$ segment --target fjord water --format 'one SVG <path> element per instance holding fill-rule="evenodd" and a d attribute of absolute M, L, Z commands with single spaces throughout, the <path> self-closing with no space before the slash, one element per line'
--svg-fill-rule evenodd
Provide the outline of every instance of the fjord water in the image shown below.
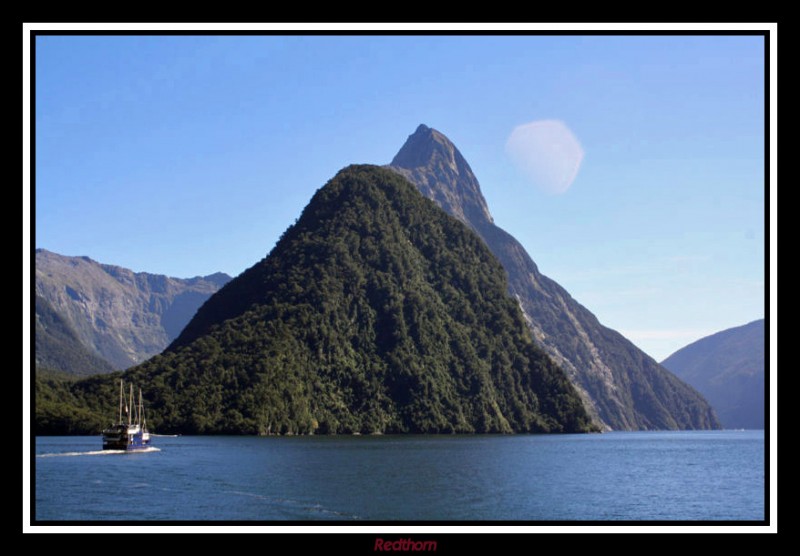
<path fill-rule="evenodd" d="M 153 452 L 132 454 L 102 452 L 100 437 L 40 437 L 36 439 L 35 478 L 35 516 L 37 520 L 337 520 L 350 521 L 383 520 L 764 520 L 764 431 L 699 431 L 695 432 L 627 432 L 585 435 L 302 437 L 241 437 L 195 436 L 153 439 Z"/>

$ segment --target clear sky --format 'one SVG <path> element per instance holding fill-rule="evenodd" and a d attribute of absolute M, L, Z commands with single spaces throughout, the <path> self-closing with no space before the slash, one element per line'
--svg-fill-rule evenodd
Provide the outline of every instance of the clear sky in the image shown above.
<path fill-rule="evenodd" d="M 35 245 L 66 255 L 80 255 L 141 271 L 187 277 L 222 271 L 235 276 L 265 256 L 318 189 L 348 163 L 388 163 L 420 122 L 439 130 L 457 145 L 478 178 L 496 223 L 518 238 L 542 271 L 562 285 L 605 324 L 620 331 L 658 360 L 701 336 L 764 317 L 765 214 L 764 149 L 764 51 L 762 36 L 238 36 L 43 36 L 36 39 L 36 131 Z M 529 164 L 554 159 L 545 149 L 564 136 L 574 155 L 555 170 L 568 177 L 552 187 L 540 184 L 520 160 L 530 150 Z M 557 130 L 521 145 L 509 140 L 515 130 Z"/>

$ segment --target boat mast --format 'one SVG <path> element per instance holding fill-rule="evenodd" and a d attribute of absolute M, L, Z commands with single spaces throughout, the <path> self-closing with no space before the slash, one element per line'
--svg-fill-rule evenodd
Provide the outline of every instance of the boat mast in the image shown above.
<path fill-rule="evenodd" d="M 119 418 L 118 423 L 122 423 L 122 419 L 123 397 L 123 381 L 121 378 L 120 383 L 120 387 L 119 408 Z"/>
<path fill-rule="evenodd" d="M 142 404 L 142 390 L 143 389 L 139 388 L 139 417 L 142 421 L 142 432 L 147 431 L 147 419 L 144 415 L 144 407 Z"/>
<path fill-rule="evenodd" d="M 139 392 L 139 400 L 137 416 L 138 417 L 137 421 L 141 426 L 142 420 L 142 392 L 140 387 Z"/>
<path fill-rule="evenodd" d="M 130 389 L 130 400 L 129 404 L 130 410 L 128 418 L 128 423 L 129 427 L 132 423 L 132 420 L 131 420 L 134 408 L 133 387 L 132 383 L 131 382 Z"/>

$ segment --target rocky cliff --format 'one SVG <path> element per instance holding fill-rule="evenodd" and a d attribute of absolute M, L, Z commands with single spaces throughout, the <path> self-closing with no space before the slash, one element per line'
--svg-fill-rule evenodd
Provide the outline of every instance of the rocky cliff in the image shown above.
<path fill-rule="evenodd" d="M 617 332 L 601 325 L 592 313 L 576 301 L 559 284 L 540 273 L 531 257 L 517 240 L 494 223 L 476 177 L 462 155 L 450 140 L 438 131 L 421 124 L 395 156 L 389 167 L 412 181 L 422 193 L 477 232 L 507 271 L 509 292 L 517 299 L 536 340 L 564 369 L 581 394 L 591 414 L 610 429 L 627 430 L 719 428 L 719 423 L 712 409 L 700 394 L 661 366 Z"/>
<path fill-rule="evenodd" d="M 184 279 L 133 271 L 116 266 L 101 264 L 87 257 L 73 257 L 60 255 L 43 249 L 37 249 L 35 262 L 36 292 L 60 317 L 90 352 L 103 358 L 116 369 L 123 369 L 138 363 L 160 352 L 175 338 L 194 315 L 200 305 L 231 278 L 221 273 L 208 276 Z"/>

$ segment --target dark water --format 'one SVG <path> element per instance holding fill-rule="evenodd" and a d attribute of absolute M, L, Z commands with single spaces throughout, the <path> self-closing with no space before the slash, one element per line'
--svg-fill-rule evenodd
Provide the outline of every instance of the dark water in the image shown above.
<path fill-rule="evenodd" d="M 100 452 L 101 437 L 41 437 L 36 440 L 34 513 L 38 520 L 569 520 L 764 520 L 764 431 L 719 431 L 715 432 L 655 432 L 552 436 L 360 437 L 157 437 L 152 440 L 158 451 L 136 454 L 111 454 Z"/>

